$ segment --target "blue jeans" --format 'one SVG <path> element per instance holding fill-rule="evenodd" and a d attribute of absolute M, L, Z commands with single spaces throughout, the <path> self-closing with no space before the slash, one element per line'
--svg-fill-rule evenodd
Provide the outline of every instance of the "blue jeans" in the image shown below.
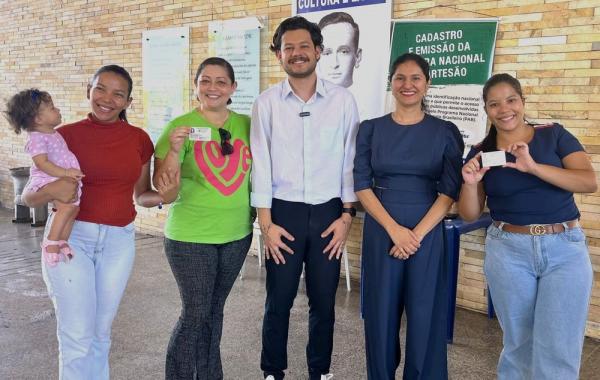
<path fill-rule="evenodd" d="M 59 379 L 64 380 L 96 379 L 101 380 L 109 380 L 109 367 L 108 360 L 111 341 L 111 326 L 127 283 L 133 265 L 135 249 L 135 231 L 133 223 L 124 227 L 120 227 L 76 221 L 68 242 L 74 253 L 74 258 L 68 263 L 61 262 L 55 267 L 48 267 L 42 261 L 42 270 L 49 294 L 54 304 L 57 323 L 57 334 L 59 346 Z M 46 232 L 50 228 L 51 218 L 47 223 Z"/>
<path fill-rule="evenodd" d="M 578 378 L 585 329 L 593 278 L 593 273 L 583 231 L 579 227 L 568 229 L 562 233 L 539 236 L 510 233 L 501 230 L 492 224 L 487 231 L 484 269 L 497 315 L 503 332 L 503 348 L 497 368 L 499 380 L 528 379 L 557 379 L 566 380 Z"/>

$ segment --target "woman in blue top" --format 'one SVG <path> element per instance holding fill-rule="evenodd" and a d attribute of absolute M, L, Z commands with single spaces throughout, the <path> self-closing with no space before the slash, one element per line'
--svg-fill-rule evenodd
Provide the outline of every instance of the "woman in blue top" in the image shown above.
<path fill-rule="evenodd" d="M 393 96 L 396 100 L 396 110 L 392 113 L 376 119 L 364 121 L 359 128 L 354 166 L 354 183 L 356 194 L 368 214 L 365 218 L 362 255 L 362 312 L 364 317 L 368 378 L 372 380 L 393 380 L 400 361 L 399 331 L 403 310 L 407 315 L 407 330 L 404 379 L 447 379 L 446 322 L 446 286 L 443 243 L 443 231 L 441 221 L 458 195 L 460 187 L 460 171 L 464 146 L 460 133 L 454 124 L 426 114 L 422 105 L 429 83 L 429 64 L 421 57 L 414 54 L 404 54 L 396 59 L 392 66 L 390 79 Z"/>
<path fill-rule="evenodd" d="M 573 198 L 573 193 L 595 192 L 597 188 L 596 178 L 589 159 L 577 139 L 559 124 L 533 126 L 524 119 L 524 99 L 519 81 L 507 74 L 496 74 L 488 80 L 483 89 L 485 109 L 492 125 L 489 133 L 482 143 L 472 149 L 462 170 L 463 184 L 459 202 L 459 213 L 463 219 L 472 220 L 480 216 L 486 202 L 494 221 L 487 233 L 484 269 L 498 318 L 504 334 L 503 341 L 504 345 L 497 368 L 499 379 L 578 379 L 579 368 L 593 274 L 583 232 L 578 222 L 580 215 Z M 479 160 L 481 152 L 505 150 L 510 158 L 505 166 L 482 167 Z"/>

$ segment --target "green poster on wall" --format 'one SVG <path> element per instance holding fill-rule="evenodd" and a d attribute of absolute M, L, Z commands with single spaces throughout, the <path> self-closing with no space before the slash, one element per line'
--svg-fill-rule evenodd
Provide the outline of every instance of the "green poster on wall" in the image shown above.
<path fill-rule="evenodd" d="M 488 78 L 491 72 L 497 25 L 497 20 L 482 21 L 478 20 L 469 21 L 465 20 L 453 21 L 431 21 L 413 21 L 408 22 L 400 21 L 394 22 L 393 33 L 392 57 L 396 57 L 402 53 L 409 52 L 418 54 L 427 59 L 430 64 L 432 81 L 432 85 L 453 84 L 483 84 Z"/>
<path fill-rule="evenodd" d="M 397 20 L 393 21 L 390 67 L 395 58 L 404 53 L 410 52 L 423 56 L 430 64 L 431 85 L 426 98 L 427 113 L 454 122 L 460 129 L 466 144 L 470 146 L 481 141 L 485 135 L 486 119 L 481 96 L 482 86 L 491 75 L 498 19 L 480 19 L 438 20 Z"/>

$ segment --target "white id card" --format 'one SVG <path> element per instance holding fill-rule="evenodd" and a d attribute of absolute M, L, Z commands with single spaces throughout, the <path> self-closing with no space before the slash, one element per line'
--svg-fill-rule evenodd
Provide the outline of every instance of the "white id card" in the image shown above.
<path fill-rule="evenodd" d="M 491 152 L 486 152 L 482 153 L 481 157 L 481 161 L 482 167 L 488 167 L 501 166 L 506 164 L 506 151 L 493 151 Z"/>
<path fill-rule="evenodd" d="M 193 127 L 191 128 L 190 129 L 190 133 L 188 137 L 190 140 L 197 141 L 211 141 L 211 128 L 207 127 Z"/>

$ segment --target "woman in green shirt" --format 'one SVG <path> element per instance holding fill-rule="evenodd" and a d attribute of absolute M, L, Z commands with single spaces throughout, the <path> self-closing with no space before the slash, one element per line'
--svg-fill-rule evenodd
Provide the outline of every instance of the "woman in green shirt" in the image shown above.
<path fill-rule="evenodd" d="M 220 342 L 225 301 L 242 266 L 252 240 L 251 208 L 249 203 L 251 156 L 249 146 L 250 118 L 227 109 L 237 85 L 232 66 L 222 58 L 207 58 L 199 67 L 194 80 L 195 90 L 199 105 L 192 111 L 176 118 L 167 124 L 156 145 L 154 177 L 155 185 L 160 185 L 163 175 L 177 175 L 180 180 L 180 190 L 169 211 L 165 229 L 165 252 L 180 291 L 182 310 L 169 342 L 166 360 L 166 379 L 192 379 L 195 373 L 198 379 L 223 379 L 220 355 Z"/>

